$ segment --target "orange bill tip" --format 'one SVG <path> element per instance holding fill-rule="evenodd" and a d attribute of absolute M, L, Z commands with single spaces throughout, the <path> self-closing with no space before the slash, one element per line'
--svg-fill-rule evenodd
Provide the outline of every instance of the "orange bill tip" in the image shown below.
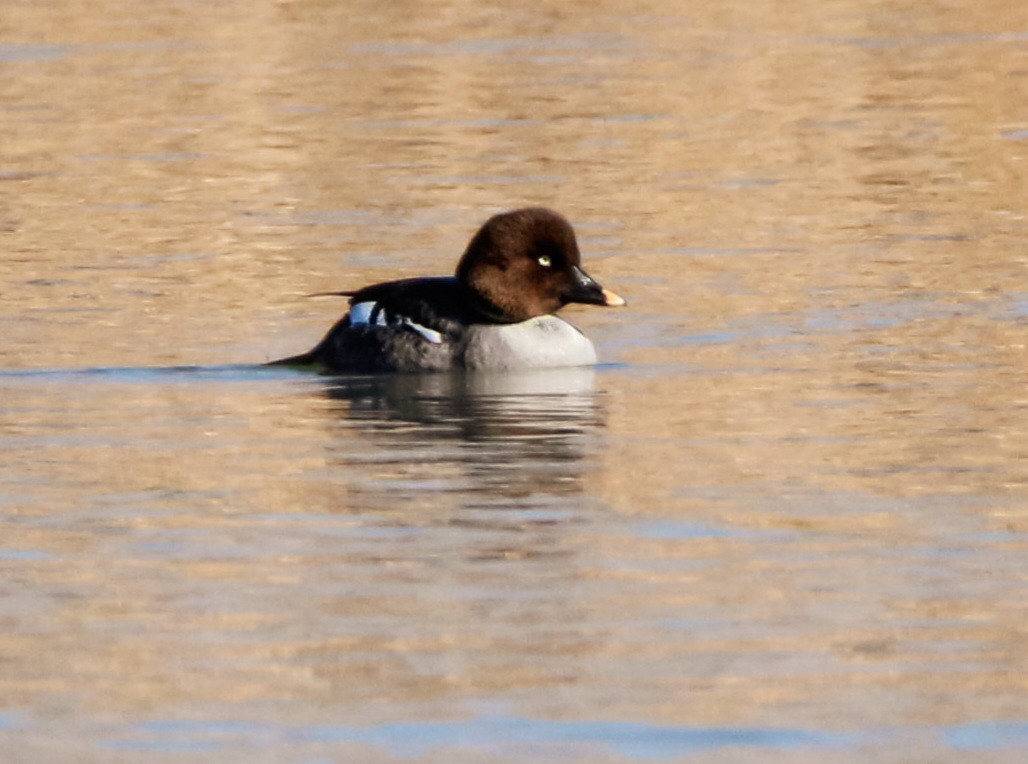
<path fill-rule="evenodd" d="M 605 300 L 605 305 L 613 307 L 622 306 L 626 305 L 626 301 L 619 295 L 607 289 L 602 289 L 602 294 Z"/>

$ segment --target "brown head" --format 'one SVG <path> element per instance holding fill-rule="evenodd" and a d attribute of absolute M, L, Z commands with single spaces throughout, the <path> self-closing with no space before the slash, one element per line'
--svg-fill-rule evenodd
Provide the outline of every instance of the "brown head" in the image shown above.
<path fill-rule="evenodd" d="M 581 258 L 574 232 L 567 220 L 556 212 L 543 208 L 525 208 L 496 215 L 488 220 L 472 239 L 458 265 L 456 274 L 460 282 L 469 290 L 476 309 L 493 321 L 517 322 L 552 313 L 571 302 L 611 306 L 625 305 L 625 301 L 614 293 L 604 289 L 581 268 Z"/>

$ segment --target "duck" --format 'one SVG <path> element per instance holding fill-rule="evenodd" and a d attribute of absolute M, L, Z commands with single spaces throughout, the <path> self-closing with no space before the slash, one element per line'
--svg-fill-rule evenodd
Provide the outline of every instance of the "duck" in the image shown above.
<path fill-rule="evenodd" d="M 621 296 L 603 287 L 582 268 L 580 251 L 572 225 L 560 214 L 544 207 L 527 207 L 490 216 L 471 239 L 459 261 L 454 275 L 409 278 L 374 284 L 352 291 L 318 293 L 349 298 L 349 309 L 311 351 L 271 362 L 275 366 L 312 367 L 335 373 L 410 373 L 454 370 L 501 371 L 596 365 L 597 355 L 593 343 L 576 327 L 553 314 L 570 303 L 613 307 L 627 304 Z"/>

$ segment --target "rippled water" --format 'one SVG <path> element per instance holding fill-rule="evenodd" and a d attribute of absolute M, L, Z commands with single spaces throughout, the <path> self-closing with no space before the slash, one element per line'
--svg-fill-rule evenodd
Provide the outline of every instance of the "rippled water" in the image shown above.
<path fill-rule="evenodd" d="M 845 761 L 1021 762 L 1028 750 L 1028 262 L 1025 255 L 1028 23 L 1020 3 L 724 3 L 686 8 L 674 3 L 428 4 L 289 2 L 14 3 L 0 13 L 0 758 L 12 761 Z M 527 204 L 553 205 L 575 223 L 590 272 L 630 301 L 627 309 L 566 311 L 600 348 L 599 368 L 500 376 L 321 377 L 257 365 L 310 347 L 344 306 L 302 296 L 404 275 L 449 273 L 470 234 L 490 213 Z"/>

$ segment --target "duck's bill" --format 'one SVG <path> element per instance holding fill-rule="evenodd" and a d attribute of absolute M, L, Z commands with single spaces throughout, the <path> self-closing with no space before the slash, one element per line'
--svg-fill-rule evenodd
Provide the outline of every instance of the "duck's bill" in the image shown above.
<path fill-rule="evenodd" d="M 574 281 L 566 291 L 563 296 L 566 302 L 572 302 L 616 307 L 625 305 L 626 301 L 622 297 L 610 290 L 604 288 L 585 272 L 582 268 L 574 267 L 573 272 Z"/>

